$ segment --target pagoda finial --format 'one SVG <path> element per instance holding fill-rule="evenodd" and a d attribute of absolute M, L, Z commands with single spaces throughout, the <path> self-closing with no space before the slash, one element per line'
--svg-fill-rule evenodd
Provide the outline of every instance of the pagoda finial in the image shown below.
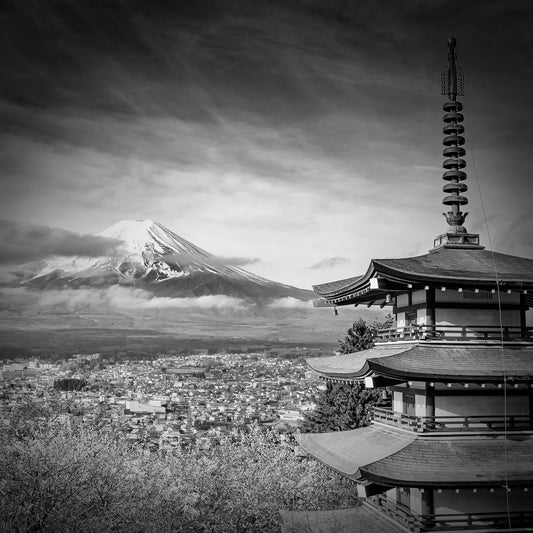
<path fill-rule="evenodd" d="M 456 44 L 456 40 L 453 36 L 448 39 L 448 46 L 449 50 L 448 55 L 448 65 L 444 67 L 441 78 L 442 86 L 442 95 L 448 95 L 450 101 L 455 101 L 457 96 L 463 96 L 464 94 L 463 74 L 461 69 L 456 66 L 457 55 L 455 51 Z"/>
<path fill-rule="evenodd" d="M 461 102 L 457 101 L 457 96 L 462 96 L 464 92 L 463 72 L 456 64 L 457 55 L 455 51 L 457 42 L 453 36 L 448 39 L 448 63 L 442 71 L 442 94 L 448 96 L 448 101 L 443 105 L 445 125 L 443 131 L 445 135 L 443 142 L 445 147 L 443 153 L 445 159 L 442 166 L 446 169 L 442 178 L 448 182 L 443 188 L 443 192 L 448 193 L 443 199 L 443 204 L 450 207 L 450 211 L 443 213 L 449 226 L 446 233 L 435 238 L 435 246 L 460 247 L 479 247 L 479 234 L 469 234 L 463 225 L 468 213 L 461 211 L 461 206 L 468 204 L 468 199 L 460 194 L 468 190 L 464 182 L 468 175 L 462 170 L 466 165 L 466 161 L 462 158 L 466 153 L 463 147 L 465 140 L 463 136 L 464 128 L 462 124 L 464 117 L 462 113 L 463 106 Z"/>

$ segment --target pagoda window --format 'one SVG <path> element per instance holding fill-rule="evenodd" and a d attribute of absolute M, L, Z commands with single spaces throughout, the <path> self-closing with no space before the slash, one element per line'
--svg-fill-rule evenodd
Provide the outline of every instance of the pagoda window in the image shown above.
<path fill-rule="evenodd" d="M 461 291 L 454 290 L 436 291 L 436 302 L 439 303 L 449 303 L 447 302 L 459 303 L 463 305 L 468 302 L 475 303 L 479 305 L 483 305 L 483 303 L 494 304 L 498 303 L 498 295 L 494 292 L 487 290 L 475 290 L 465 289 Z M 506 293 L 508 292 L 501 291 L 499 297 L 500 302 L 503 304 L 511 304 L 520 305 L 520 294 L 517 292 Z"/>
<path fill-rule="evenodd" d="M 397 307 L 399 307 L 400 308 L 409 306 L 409 298 L 408 294 L 399 294 L 397 297 Z"/>
<path fill-rule="evenodd" d="M 467 489 L 456 491 L 452 489 L 443 489 L 438 491 L 434 491 L 434 511 L 437 515 L 442 514 L 455 513 L 459 514 L 474 513 L 494 513 L 507 512 L 507 500 L 504 488 L 498 487 L 491 490 L 487 488 L 480 488 L 475 492 L 471 489 Z M 509 501 L 511 512 L 530 511 L 533 504 L 533 496 L 531 492 L 525 492 L 519 489 L 512 490 L 512 497 Z"/>
<path fill-rule="evenodd" d="M 435 416 L 467 416 L 471 417 L 480 416 L 499 415 L 503 416 L 504 410 L 504 402 L 502 394 L 499 389 L 496 395 L 491 395 L 458 395 L 436 396 L 435 401 Z M 529 414 L 529 399 L 527 395 L 527 391 L 520 391 L 521 395 L 515 394 L 507 396 L 506 401 L 505 411 L 508 416 L 523 416 Z"/>
<path fill-rule="evenodd" d="M 412 294 L 412 304 L 415 305 L 423 303 L 426 303 L 426 291 L 424 290 L 417 290 L 419 291 L 414 291 Z"/>
<path fill-rule="evenodd" d="M 446 308 L 437 307 L 435 311 L 436 325 L 483 325 L 496 326 L 500 325 L 500 314 L 497 305 L 491 308 L 476 308 L 444 307 Z M 521 320 L 520 309 L 507 309 L 503 308 L 501 313 L 502 317 L 502 322 L 504 326 L 521 326 Z"/>
<path fill-rule="evenodd" d="M 477 292 L 470 290 L 465 290 L 461 293 L 464 300 L 488 300 L 492 301 L 494 294 L 491 292 L 485 291 L 481 291 Z"/>
<path fill-rule="evenodd" d="M 397 313 L 396 318 L 397 328 L 402 328 L 406 326 L 406 313 L 402 312 L 398 312 L 400 313 Z"/>
<path fill-rule="evenodd" d="M 403 413 L 410 416 L 416 416 L 416 411 L 415 394 L 411 393 L 403 392 Z"/>

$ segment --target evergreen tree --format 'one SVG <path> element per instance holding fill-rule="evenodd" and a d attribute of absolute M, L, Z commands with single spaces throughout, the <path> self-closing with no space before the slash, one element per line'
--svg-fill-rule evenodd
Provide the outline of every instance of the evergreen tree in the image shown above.
<path fill-rule="evenodd" d="M 344 340 L 338 341 L 340 345 L 339 349 L 340 353 L 349 353 L 361 351 L 370 348 L 374 345 L 372 328 L 369 327 L 363 319 L 359 318 L 348 330 Z"/>
<path fill-rule="evenodd" d="M 374 337 L 380 329 L 390 328 L 393 323 L 393 316 L 389 313 L 382 322 L 375 320 L 368 326 L 364 320 L 360 318 L 354 322 L 352 326 L 348 330 L 344 340 L 339 341 L 340 346 L 339 351 L 341 353 L 350 353 L 368 349 L 374 346 Z"/>
<path fill-rule="evenodd" d="M 361 382 L 347 383 L 332 383 L 328 382 L 326 390 L 322 392 L 317 401 L 316 409 L 306 413 L 302 431 L 307 432 L 317 432 L 338 431 L 352 429 L 368 425 L 372 408 L 386 403 L 382 396 L 383 389 L 375 388 L 367 390 Z M 374 346 L 373 338 L 378 329 L 386 328 L 392 325 L 393 318 L 389 313 L 383 322 L 374 321 L 369 327 L 363 319 L 358 319 L 348 330 L 344 340 L 340 341 L 340 353 L 350 353 L 365 350 Z"/>

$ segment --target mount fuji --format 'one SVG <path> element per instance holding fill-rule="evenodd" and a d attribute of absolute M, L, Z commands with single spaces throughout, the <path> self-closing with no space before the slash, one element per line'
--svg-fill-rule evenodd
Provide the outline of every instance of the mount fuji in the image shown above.
<path fill-rule="evenodd" d="M 179 298 L 212 295 L 224 295 L 242 299 L 251 303 L 267 305 L 274 300 L 289 297 L 304 301 L 312 300 L 314 292 L 271 281 L 233 265 L 231 260 L 220 258 L 196 246 L 153 220 L 123 220 L 100 233 L 99 236 L 115 240 L 117 245 L 115 255 L 98 257 L 71 257 L 53 256 L 27 267 L 33 275 L 23 283 L 26 287 L 38 289 L 75 289 L 93 287 L 101 288 L 116 285 L 131 286 L 149 291 L 154 295 Z"/>

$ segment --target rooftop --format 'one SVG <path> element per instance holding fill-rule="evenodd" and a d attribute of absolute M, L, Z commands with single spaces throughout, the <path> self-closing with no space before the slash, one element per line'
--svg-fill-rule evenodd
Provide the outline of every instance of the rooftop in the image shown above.
<path fill-rule="evenodd" d="M 477 249 L 441 248 L 421 256 L 396 259 L 373 259 L 364 275 L 313 286 L 314 290 L 319 297 L 336 305 L 345 305 L 353 303 L 386 302 L 386 295 L 396 291 L 406 292 L 411 289 L 422 288 L 427 284 L 468 289 L 482 287 L 495 288 L 497 279 L 502 290 L 522 290 L 533 289 L 533 259 L 526 258 Z"/>
<path fill-rule="evenodd" d="M 499 343 L 482 343 L 442 341 L 416 341 L 410 341 L 379 344 L 368 350 L 329 357 L 306 359 L 307 364 L 324 378 L 346 380 L 356 380 L 376 374 L 401 381 L 414 380 L 493 382 L 503 381 L 528 382 L 533 378 L 533 344 L 526 345 L 507 343 L 503 346 Z"/>
<path fill-rule="evenodd" d="M 347 431 L 317 434 L 302 434 L 297 437 L 300 444 L 307 453 L 344 475 L 355 480 L 367 480 L 385 485 L 418 487 L 431 486 L 498 486 L 506 479 L 509 485 L 533 484 L 533 439 L 532 435 L 483 437 L 474 436 L 461 439 L 441 437 L 424 438 L 398 429 L 373 426 Z M 501 461 L 505 450 L 507 461 Z"/>
<path fill-rule="evenodd" d="M 280 511 L 280 515 L 282 520 L 282 533 L 300 533 L 304 532 L 311 533 L 329 533 L 334 530 L 337 533 L 352 533 L 355 531 L 363 531 L 366 533 L 381 533 L 385 531 L 392 533 L 403 532 L 406 530 L 386 517 L 378 514 L 366 506 L 360 506 L 355 508 L 321 511 Z M 358 524 L 358 529 L 354 530 L 354 523 Z"/>

